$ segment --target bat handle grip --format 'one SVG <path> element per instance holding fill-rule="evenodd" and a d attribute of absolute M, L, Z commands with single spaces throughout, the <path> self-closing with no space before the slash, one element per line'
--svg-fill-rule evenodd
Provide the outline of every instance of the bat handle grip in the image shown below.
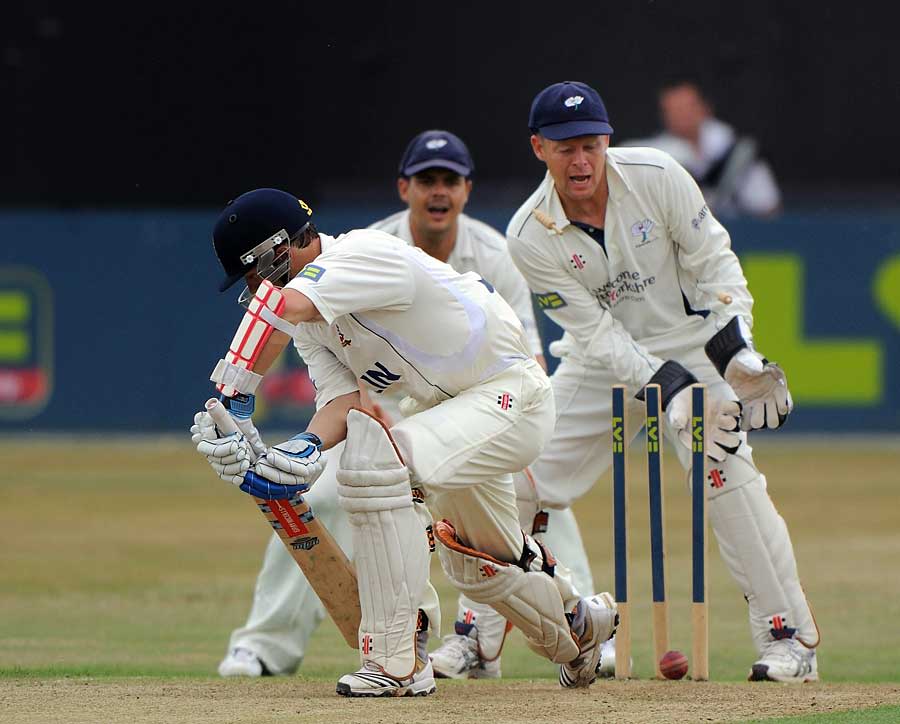
<path fill-rule="evenodd" d="M 210 398 L 205 404 L 205 409 L 210 415 L 218 429 L 225 435 L 229 435 L 240 431 L 235 421 L 219 399 L 215 398 Z"/>

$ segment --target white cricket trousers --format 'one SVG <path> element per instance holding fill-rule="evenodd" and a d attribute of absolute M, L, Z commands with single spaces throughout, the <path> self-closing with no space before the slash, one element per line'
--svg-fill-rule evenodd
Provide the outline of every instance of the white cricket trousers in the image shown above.
<path fill-rule="evenodd" d="M 722 558 L 748 602 L 751 635 L 758 652 L 779 635 L 784 622 L 797 631 L 797 638 L 810 646 L 818 645 L 818 630 L 800 584 L 793 548 L 786 526 L 767 493 L 766 479 L 757 469 L 745 433 L 739 450 L 720 464 L 707 464 L 708 515 Z M 589 491 L 611 465 L 611 387 L 619 382 L 607 369 L 587 365 L 565 358 L 551 377 L 558 411 L 554 435 L 537 461 L 531 465 L 539 502 L 547 507 L 565 508 Z M 702 345 L 687 348 L 652 351 L 658 356 L 679 362 L 708 387 L 708 395 L 730 400 L 738 398 L 705 355 Z M 627 436 L 630 442 L 644 424 L 644 403 L 634 398 L 637 389 L 626 390 Z M 691 452 L 664 428 L 665 433 L 685 470 L 690 470 Z"/>

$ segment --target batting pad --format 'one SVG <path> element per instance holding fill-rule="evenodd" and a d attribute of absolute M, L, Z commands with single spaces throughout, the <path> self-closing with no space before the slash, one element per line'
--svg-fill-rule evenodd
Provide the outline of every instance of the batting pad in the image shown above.
<path fill-rule="evenodd" d="M 544 657 L 556 663 L 569 663 L 579 655 L 579 649 L 565 614 L 565 601 L 577 601 L 577 596 L 566 579 L 557 579 L 542 571 L 543 552 L 526 537 L 526 543 L 536 555 L 529 567 L 537 569 L 526 571 L 516 565 L 503 562 L 487 554 L 468 547 L 459 541 L 452 525 L 447 520 L 435 523 L 435 535 L 440 545 L 438 551 L 444 572 L 459 590 L 474 601 L 488 604 L 522 631 L 530 648 Z"/>
<path fill-rule="evenodd" d="M 708 516 L 718 541 L 721 557 L 748 600 L 751 631 L 754 642 L 759 652 L 772 640 L 794 636 L 809 648 L 819 644 L 819 632 L 799 579 L 792 543 L 785 523 L 768 495 L 764 476 L 758 474 L 752 481 L 728 490 L 729 480 L 724 483 L 725 493 L 709 497 Z"/>
<path fill-rule="evenodd" d="M 225 359 L 226 368 L 221 369 L 221 363 L 216 366 L 214 373 L 224 374 L 224 369 L 238 368 L 252 370 L 261 352 L 275 328 L 272 322 L 273 317 L 277 318 L 284 309 L 285 301 L 282 292 L 268 281 L 263 281 L 250 301 L 248 308 L 234 336 Z M 234 385 L 220 382 L 216 389 L 226 397 L 231 397 L 240 392 L 250 394 L 245 390 L 239 390 Z M 230 376 L 236 380 L 236 374 L 232 369 Z"/>
<path fill-rule="evenodd" d="M 351 525 L 361 609 L 359 648 L 362 662 L 370 661 L 379 665 L 390 676 L 401 680 L 412 676 L 416 666 L 416 632 L 418 612 L 428 578 L 429 549 L 425 531 L 414 509 L 408 471 L 387 429 L 367 412 L 354 408 L 347 416 L 347 441 L 341 456 L 337 476 L 340 505 L 348 512 Z"/>
<path fill-rule="evenodd" d="M 474 601 L 463 594 L 459 595 L 457 621 L 467 624 L 475 624 L 477 628 L 477 639 L 479 658 L 488 661 L 493 661 L 500 657 L 506 637 L 512 626 L 505 618 L 494 610 L 490 605 Z"/>

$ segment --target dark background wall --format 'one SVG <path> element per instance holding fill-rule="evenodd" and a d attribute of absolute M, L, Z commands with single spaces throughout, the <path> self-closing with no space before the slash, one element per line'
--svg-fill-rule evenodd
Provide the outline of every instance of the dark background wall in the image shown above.
<path fill-rule="evenodd" d="M 0 30 L 0 143 L 4 144 L 0 202 L 8 205 L 217 204 L 247 188 L 266 184 L 288 188 L 316 203 L 389 195 L 396 162 L 408 138 L 423 128 L 439 126 L 456 131 L 469 142 L 484 186 L 517 194 L 533 183 L 540 170 L 527 147 L 526 113 L 534 93 L 562 78 L 586 80 L 604 95 L 620 140 L 645 135 L 657 128 L 655 90 L 667 76 L 689 74 L 701 79 L 724 119 L 757 136 L 787 191 L 840 189 L 843 196 L 900 185 L 900 151 L 895 132 L 900 114 L 894 28 L 900 20 L 899 6 L 872 2 L 840 3 L 759 1 L 754 2 L 380 3 L 69 3 L 40 0 L 5 7 Z"/>
<path fill-rule="evenodd" d="M 768 355 L 786 366 L 798 406 L 792 430 L 900 430 L 900 144 L 895 136 L 900 110 L 894 40 L 900 9 L 867 1 L 839 5 L 814 2 L 512 2 L 402 3 L 79 3 L 33 0 L 2 7 L 0 29 L 0 430 L 183 429 L 210 389 L 208 374 L 240 318 L 232 295 L 215 295 L 217 272 L 209 238 L 212 221 L 227 198 L 264 184 L 288 189 L 312 204 L 321 230 L 336 233 L 371 222 L 401 207 L 394 190 L 397 161 L 410 137 L 427 127 L 448 127 L 468 141 L 477 162 L 476 188 L 467 210 L 501 230 L 543 173 L 528 146 L 527 114 L 536 91 L 563 78 L 588 81 L 604 95 L 619 139 L 640 138 L 657 130 L 656 92 L 666 79 L 688 75 L 700 79 L 724 120 L 757 137 L 786 194 L 785 212 L 775 220 L 728 219 L 728 227 L 756 297 L 757 339 Z M 296 428 L 309 413 L 310 384 L 294 359 L 262 394 L 258 421 Z M 559 333 L 547 324 L 545 342 Z"/>

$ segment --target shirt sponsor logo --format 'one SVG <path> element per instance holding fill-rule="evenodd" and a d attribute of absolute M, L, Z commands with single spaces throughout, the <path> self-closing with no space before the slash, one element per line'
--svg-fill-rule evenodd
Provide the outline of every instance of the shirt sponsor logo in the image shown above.
<path fill-rule="evenodd" d="M 697 215 L 691 222 L 692 227 L 696 230 L 698 230 L 700 226 L 707 216 L 708 216 L 709 212 L 708 206 L 705 204 L 699 211 Z"/>
<path fill-rule="evenodd" d="M 583 96 L 577 95 L 565 98 L 564 105 L 569 108 L 573 108 L 577 109 L 584 100 Z"/>
<path fill-rule="evenodd" d="M 557 309 L 567 306 L 567 303 L 562 296 L 557 292 L 547 292 L 535 294 L 539 309 Z"/>
<path fill-rule="evenodd" d="M 393 373 L 389 370 L 380 362 L 375 362 L 375 368 L 367 370 L 367 372 L 359 377 L 369 384 L 374 390 L 376 394 L 380 394 L 396 381 L 401 379 L 401 376 Z"/>
<path fill-rule="evenodd" d="M 643 294 L 649 286 L 655 285 L 655 276 L 642 278 L 640 272 L 624 271 L 602 286 L 591 290 L 595 297 L 602 306 L 613 306 L 626 299 L 633 301 L 643 301 Z"/>
<path fill-rule="evenodd" d="M 308 279 L 312 281 L 318 281 L 326 271 L 323 267 L 311 264 L 308 264 L 299 272 L 298 277 Z"/>
<path fill-rule="evenodd" d="M 631 234 L 636 237 L 640 237 L 640 242 L 635 246 L 639 247 L 652 242 L 655 238 L 649 238 L 649 235 L 656 225 L 651 219 L 647 218 L 632 225 L 631 230 Z"/>

